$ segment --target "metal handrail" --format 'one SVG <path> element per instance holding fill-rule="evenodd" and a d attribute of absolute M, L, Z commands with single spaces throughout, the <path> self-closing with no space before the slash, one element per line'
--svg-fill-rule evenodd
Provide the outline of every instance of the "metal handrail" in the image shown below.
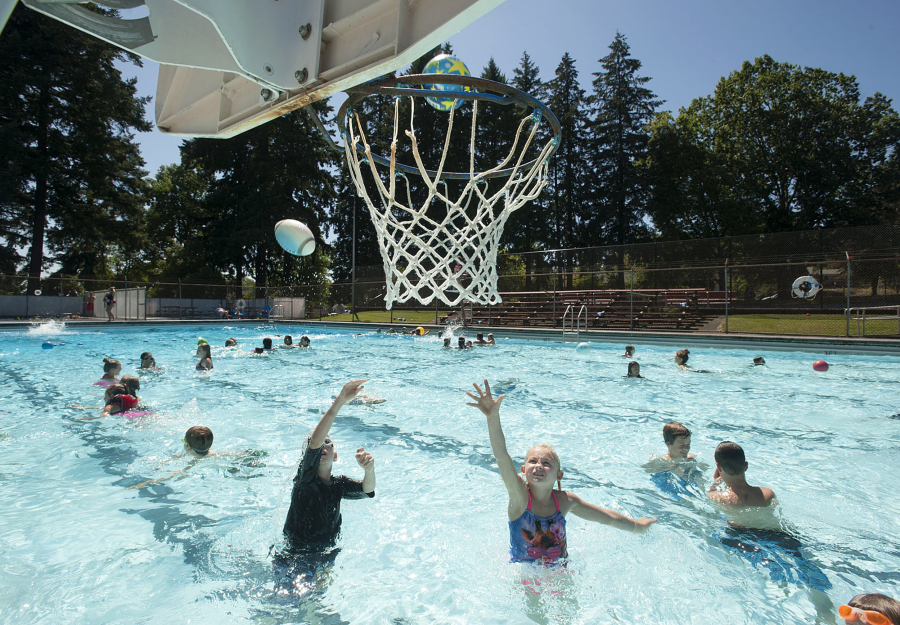
<path fill-rule="evenodd" d="M 576 319 L 578 324 L 577 327 L 577 336 L 580 336 L 580 324 L 582 313 L 584 314 L 585 326 L 586 331 L 587 329 L 587 312 L 586 305 L 582 305 L 579 311 Z"/>
<path fill-rule="evenodd" d="M 565 310 L 562 319 L 562 332 L 564 336 L 566 333 L 566 320 L 567 316 L 571 313 L 573 314 L 573 329 L 575 324 L 574 319 L 573 305 L 569 304 Z"/>
<path fill-rule="evenodd" d="M 850 317 L 856 312 L 855 320 L 857 324 L 857 336 L 865 336 L 865 326 L 866 320 L 886 320 L 897 319 L 898 325 L 898 334 L 900 334 L 900 305 L 893 306 L 884 306 L 856 307 L 844 309 L 849 324 Z M 896 311 L 896 315 L 887 316 L 867 317 L 867 311 L 874 311 L 876 310 L 891 310 Z"/>

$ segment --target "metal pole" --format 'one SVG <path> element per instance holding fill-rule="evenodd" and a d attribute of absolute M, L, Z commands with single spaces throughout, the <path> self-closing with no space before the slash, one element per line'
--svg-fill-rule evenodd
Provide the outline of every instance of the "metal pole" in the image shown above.
<path fill-rule="evenodd" d="M 183 318 L 182 317 L 182 289 L 181 280 L 179 277 L 179 305 L 178 309 L 179 319 Z"/>
<path fill-rule="evenodd" d="M 355 307 L 355 293 L 356 271 L 356 204 L 357 204 L 355 196 L 352 203 L 353 207 L 353 215 L 352 226 L 353 230 L 352 235 L 352 265 L 351 278 L 352 282 L 351 287 L 351 321 L 357 319 Z"/>
<path fill-rule="evenodd" d="M 555 328 L 556 320 L 556 272 L 554 269 L 553 278 L 553 325 Z M 564 323 L 563 326 L 564 328 Z"/>
<path fill-rule="evenodd" d="M 729 293 L 728 263 L 728 259 L 726 258 L 725 266 L 724 270 L 725 304 L 725 333 L 727 334 L 729 331 L 729 317 L 728 313 Z"/>
<path fill-rule="evenodd" d="M 63 294 L 64 289 L 62 272 L 60 274 L 60 286 L 59 309 L 59 316 L 62 317 L 62 307 L 64 292 Z"/>
<path fill-rule="evenodd" d="M 127 275 L 124 279 L 124 296 L 125 304 L 124 309 L 125 307 L 123 319 L 126 320 L 128 319 L 128 314 L 127 310 L 128 308 L 128 286 Z"/>
<path fill-rule="evenodd" d="M 634 270 L 632 266 L 631 273 L 630 296 L 630 330 L 634 330 L 633 302 L 634 284 Z"/>
<path fill-rule="evenodd" d="M 851 269 L 849 252 L 844 251 L 847 259 L 847 278 L 846 301 L 846 336 L 850 337 L 850 305 L 851 299 L 850 295 L 851 281 Z"/>

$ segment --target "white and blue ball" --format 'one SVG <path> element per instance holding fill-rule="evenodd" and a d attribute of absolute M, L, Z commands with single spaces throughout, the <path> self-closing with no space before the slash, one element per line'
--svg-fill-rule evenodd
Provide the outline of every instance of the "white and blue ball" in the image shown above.
<path fill-rule="evenodd" d="M 423 73 L 428 74 L 443 74 L 467 76 L 471 75 L 465 63 L 453 56 L 446 54 L 442 54 L 433 58 L 425 67 Z M 434 108 L 440 111 L 449 111 L 462 105 L 466 100 L 456 100 L 450 98 L 426 97 L 426 101 Z M 472 89 L 468 86 L 445 84 L 433 84 L 423 86 L 431 91 L 450 93 L 468 92 Z"/>
<path fill-rule="evenodd" d="M 304 224 L 296 220 L 290 219 L 286 219 L 278 222 L 275 226 L 275 236 L 277 241 L 288 253 L 298 256 L 307 256 L 313 253 L 316 245 L 314 236 L 311 230 Z"/>
<path fill-rule="evenodd" d="M 591 344 L 587 342 L 578 343 L 575 349 L 577 354 L 585 355 L 590 353 L 591 349 Z"/>

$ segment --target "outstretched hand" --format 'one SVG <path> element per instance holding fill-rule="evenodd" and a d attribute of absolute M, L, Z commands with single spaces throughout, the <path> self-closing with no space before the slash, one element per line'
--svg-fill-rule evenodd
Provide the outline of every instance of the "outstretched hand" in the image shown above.
<path fill-rule="evenodd" d="M 364 450 L 364 447 L 360 446 L 357 450 L 355 457 L 360 467 L 366 470 L 374 467 L 374 459 L 370 453 Z"/>
<path fill-rule="evenodd" d="M 495 400 L 491 393 L 488 382 L 485 378 L 484 383 L 484 391 L 479 387 L 477 383 L 472 383 L 478 394 L 477 396 L 471 392 L 465 393 L 477 402 L 467 402 L 467 405 L 477 407 L 487 418 L 499 418 L 499 409 L 502 402 L 506 395 L 501 395 Z"/>
<path fill-rule="evenodd" d="M 347 403 L 355 398 L 364 387 L 361 385 L 369 379 L 362 379 L 358 380 L 353 380 L 345 384 L 342 388 L 337 399 L 343 403 Z"/>
<path fill-rule="evenodd" d="M 642 517 L 634 521 L 635 525 L 634 529 L 634 533 L 643 534 L 649 529 L 651 525 L 657 522 L 657 519 L 651 519 L 646 517 Z"/>

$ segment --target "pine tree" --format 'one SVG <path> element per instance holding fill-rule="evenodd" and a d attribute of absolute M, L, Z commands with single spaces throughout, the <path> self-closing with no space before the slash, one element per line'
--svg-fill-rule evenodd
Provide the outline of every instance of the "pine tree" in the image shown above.
<path fill-rule="evenodd" d="M 5 240 L 5 266 L 22 261 L 15 249 L 30 246 L 27 268 L 29 292 L 33 291 L 48 260 L 59 262 L 65 271 L 88 277 L 109 272 L 109 254 L 117 247 L 133 258 L 143 239 L 144 165 L 131 132 L 151 130 L 143 109 L 149 98 L 136 97 L 136 80 L 124 81 L 113 63 L 124 60 L 140 65 L 138 58 L 24 7 L 17 6 L 0 38 L 0 142 L 4 174 L 0 178 L 0 227 Z M 45 245 L 54 254 L 49 260 L 44 256 Z"/>
<path fill-rule="evenodd" d="M 586 224 L 592 244 L 623 244 L 633 242 L 645 236 L 648 230 L 644 221 L 646 214 L 646 186 L 636 162 L 645 157 L 648 140 L 646 127 L 652 119 L 656 108 L 663 103 L 645 85 L 651 79 L 637 75 L 642 65 L 640 61 L 630 56 L 630 49 L 623 34 L 617 33 L 608 55 L 600 59 L 602 71 L 595 73 L 591 103 L 592 116 L 589 127 L 592 136 L 591 167 L 595 181 L 591 196 L 594 204 Z"/>

